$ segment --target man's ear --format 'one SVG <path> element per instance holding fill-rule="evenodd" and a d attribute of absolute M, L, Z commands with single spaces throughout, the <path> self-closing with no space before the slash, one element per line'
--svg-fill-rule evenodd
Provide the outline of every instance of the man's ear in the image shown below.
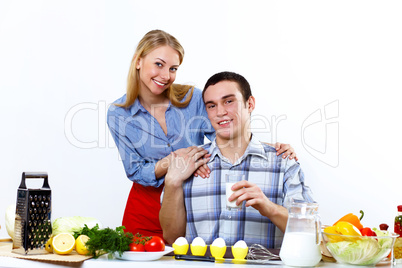
<path fill-rule="evenodd" d="M 247 107 L 250 114 L 255 108 L 255 98 L 252 96 L 250 96 L 247 102 Z"/>

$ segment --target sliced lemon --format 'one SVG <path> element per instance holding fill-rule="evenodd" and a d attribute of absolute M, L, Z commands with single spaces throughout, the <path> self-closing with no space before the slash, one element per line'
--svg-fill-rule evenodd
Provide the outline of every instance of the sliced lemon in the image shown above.
<path fill-rule="evenodd" d="M 45 245 L 46 252 L 47 250 L 49 253 L 53 253 L 53 245 L 52 247 L 53 236 L 51 236 L 47 241 Z"/>
<path fill-rule="evenodd" d="M 59 254 L 63 255 L 71 253 L 75 246 L 75 241 L 74 236 L 68 233 L 60 233 L 53 238 L 52 244 L 53 248 L 53 252 Z"/>
<path fill-rule="evenodd" d="M 82 235 L 78 236 L 75 242 L 75 248 L 76 252 L 82 255 L 87 255 L 89 252 L 88 248 L 86 247 L 86 243 L 89 239 L 90 238 L 86 235 Z"/>

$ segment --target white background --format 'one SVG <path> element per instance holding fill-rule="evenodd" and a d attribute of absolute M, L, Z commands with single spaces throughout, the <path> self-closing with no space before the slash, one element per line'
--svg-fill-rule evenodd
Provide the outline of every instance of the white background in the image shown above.
<path fill-rule="evenodd" d="M 257 101 L 253 126 L 260 139 L 269 142 L 279 141 L 289 143 L 295 148 L 309 185 L 320 205 L 320 212 L 323 224 L 332 224 L 340 217 L 350 212 L 358 215 L 360 209 L 365 211 L 364 226 L 375 227 L 384 222 L 392 227 L 397 205 L 402 204 L 402 175 L 399 167 L 402 150 L 400 121 L 401 109 L 398 93 L 402 84 L 402 3 L 397 1 L 136 1 L 22 1 L 0 0 L 0 113 L 1 119 L 0 146 L 0 237 L 6 237 L 4 218 L 6 207 L 14 202 L 23 171 L 48 171 L 53 200 L 52 218 L 77 215 L 97 217 L 106 226 L 120 226 L 126 201 L 131 185 L 126 176 L 116 148 L 106 126 L 106 111 L 109 104 L 124 94 L 129 64 L 138 41 L 149 30 L 162 29 L 177 37 L 187 51 L 184 62 L 180 68 L 176 82 L 193 84 L 201 88 L 212 74 L 226 70 L 238 72 L 244 75 L 250 83 Z"/>

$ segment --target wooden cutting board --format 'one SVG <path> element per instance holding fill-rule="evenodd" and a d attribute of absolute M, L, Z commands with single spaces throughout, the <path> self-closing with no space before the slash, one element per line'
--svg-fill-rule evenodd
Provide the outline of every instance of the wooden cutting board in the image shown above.
<path fill-rule="evenodd" d="M 61 255 L 49 253 L 50 254 L 32 255 L 24 255 L 13 253 L 11 252 L 12 248 L 12 243 L 8 242 L 0 242 L 0 256 L 12 257 L 17 258 L 30 260 L 43 261 L 60 262 L 64 262 L 73 263 L 82 262 L 93 257 L 81 255 L 79 254 L 74 251 L 70 254 L 66 255 Z"/>

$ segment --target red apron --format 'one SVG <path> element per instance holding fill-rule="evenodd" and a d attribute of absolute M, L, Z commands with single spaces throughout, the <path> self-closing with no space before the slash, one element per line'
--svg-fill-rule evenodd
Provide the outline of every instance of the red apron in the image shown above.
<path fill-rule="evenodd" d="M 160 202 L 160 198 L 163 188 L 163 184 L 157 188 L 150 186 L 143 186 L 134 182 L 133 183 L 127 202 L 123 218 L 122 225 L 126 227 L 125 231 L 130 232 L 134 234 L 139 233 L 148 236 L 155 235 L 163 238 L 163 234 L 159 219 L 159 212 L 161 207 Z"/>

